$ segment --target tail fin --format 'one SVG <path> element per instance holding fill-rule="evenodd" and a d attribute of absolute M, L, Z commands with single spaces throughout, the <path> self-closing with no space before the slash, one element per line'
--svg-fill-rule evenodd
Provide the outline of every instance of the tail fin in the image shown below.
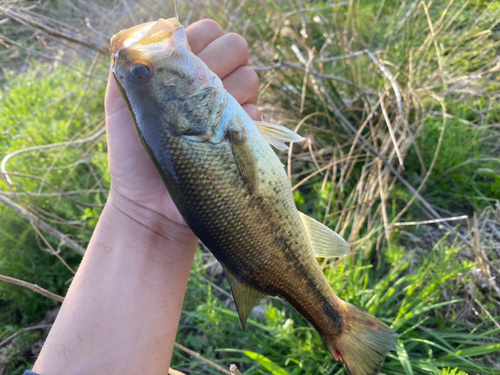
<path fill-rule="evenodd" d="M 328 340 L 328 337 L 324 337 L 327 347 L 335 358 L 341 360 L 349 375 L 377 375 L 380 369 L 385 356 L 397 343 L 397 335 L 386 325 L 372 315 L 348 303 L 344 302 L 346 311 L 346 317 L 340 334 Z"/>

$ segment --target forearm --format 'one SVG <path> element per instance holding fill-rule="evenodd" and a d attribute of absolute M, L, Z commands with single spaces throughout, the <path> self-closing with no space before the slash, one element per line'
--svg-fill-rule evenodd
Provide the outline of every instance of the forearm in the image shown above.
<path fill-rule="evenodd" d="M 111 194 L 80 267 L 70 287 L 60 312 L 34 367 L 34 371 L 42 375 L 57 374 L 166 374 L 169 366 L 186 287 L 197 239 L 187 227 L 173 223 L 157 213 L 139 208 L 116 194 Z"/>

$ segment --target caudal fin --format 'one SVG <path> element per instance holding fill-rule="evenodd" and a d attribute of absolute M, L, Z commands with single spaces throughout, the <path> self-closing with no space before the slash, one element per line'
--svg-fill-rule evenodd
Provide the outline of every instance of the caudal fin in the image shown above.
<path fill-rule="evenodd" d="M 346 313 L 344 324 L 340 335 L 336 335 L 332 338 L 324 337 L 327 347 L 335 358 L 341 360 L 350 375 L 376 375 L 380 369 L 385 356 L 397 343 L 397 335 L 386 325 L 372 315 L 348 303 L 343 302 Z"/>

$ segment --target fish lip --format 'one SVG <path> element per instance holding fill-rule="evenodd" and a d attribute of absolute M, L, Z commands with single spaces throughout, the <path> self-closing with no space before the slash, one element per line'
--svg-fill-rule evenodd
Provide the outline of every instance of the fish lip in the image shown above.
<path fill-rule="evenodd" d="M 119 52 L 124 49 L 131 48 L 146 54 L 171 53 L 176 46 L 180 44 L 185 44 L 190 51 L 186 33 L 183 27 L 176 18 L 163 19 L 161 17 L 159 20 L 138 25 L 121 31 L 113 36 L 110 41 L 110 57 L 115 61 Z"/>

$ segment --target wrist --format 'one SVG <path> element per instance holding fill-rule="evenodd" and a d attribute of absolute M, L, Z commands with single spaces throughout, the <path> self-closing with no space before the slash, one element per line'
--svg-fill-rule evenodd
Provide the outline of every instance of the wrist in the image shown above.
<path fill-rule="evenodd" d="M 33 370 L 42 374 L 76 373 L 97 373 L 110 374 L 135 373 L 162 374 L 168 368 L 197 240 L 187 226 L 169 220 L 157 212 L 144 209 L 139 205 L 112 193 L 100 218 L 86 253 L 67 294 L 60 312 Z"/>
<path fill-rule="evenodd" d="M 172 201 L 170 200 L 171 207 L 165 207 L 165 211 L 171 211 L 176 210 L 175 215 L 168 215 L 167 212 L 163 213 L 157 208 L 162 206 L 162 202 L 157 202 L 155 210 L 134 200 L 128 198 L 112 187 L 109 195 L 105 210 L 102 214 L 111 217 L 117 230 L 127 237 L 132 237 L 144 241 L 150 245 L 160 242 L 165 246 L 169 244 L 192 247 L 196 245 L 198 239 L 183 220 L 173 220 L 170 216 L 180 216 Z"/>

